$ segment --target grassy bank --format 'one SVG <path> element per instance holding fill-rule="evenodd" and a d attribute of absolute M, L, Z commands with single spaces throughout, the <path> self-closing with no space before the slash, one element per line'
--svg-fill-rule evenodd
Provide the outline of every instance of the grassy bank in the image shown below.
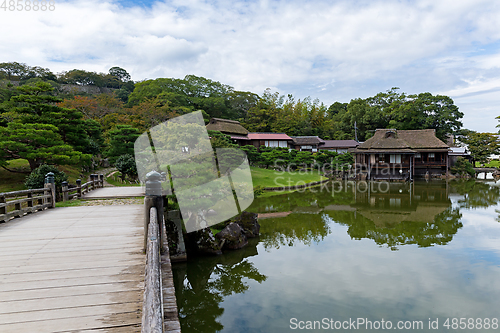
<path fill-rule="evenodd" d="M 498 160 L 493 160 L 489 162 L 491 163 L 484 164 L 484 167 L 493 168 L 499 168 L 500 166 L 500 161 Z M 481 167 L 481 163 L 477 162 L 475 163 L 475 167 L 479 168 Z"/>
<path fill-rule="evenodd" d="M 12 160 L 8 162 L 7 168 L 17 172 L 11 172 L 0 167 L 0 193 L 4 192 L 17 191 L 26 189 L 24 185 L 25 179 L 30 174 L 30 169 L 28 161 L 23 159 L 18 159 L 16 160 Z M 98 171 L 83 173 L 81 171 L 81 166 L 75 165 L 66 165 L 64 166 L 58 166 L 58 169 L 66 173 L 68 177 L 68 182 L 71 184 L 75 184 L 77 179 L 81 179 L 85 183 L 91 173 L 100 173 Z"/>
<path fill-rule="evenodd" d="M 129 180 L 125 180 L 124 183 L 121 179 L 121 173 L 117 171 L 106 177 L 106 181 L 111 185 L 116 186 L 141 186 L 141 183 L 131 182 Z"/>
<path fill-rule="evenodd" d="M 27 176 L 30 171 L 30 169 L 28 161 L 23 159 L 14 160 L 10 161 L 6 167 L 17 172 L 12 172 L 8 171 L 3 168 L 0 168 L 0 193 L 5 192 L 16 191 L 25 189 L 24 183 Z M 27 173 L 21 173 L 23 172 L 29 172 Z"/>
<path fill-rule="evenodd" d="M 281 172 L 273 170 L 254 167 L 251 167 L 254 188 L 260 186 L 264 188 L 272 187 L 289 186 L 302 185 L 323 180 L 327 178 L 320 175 L 318 170 L 301 171 L 289 172 Z"/>

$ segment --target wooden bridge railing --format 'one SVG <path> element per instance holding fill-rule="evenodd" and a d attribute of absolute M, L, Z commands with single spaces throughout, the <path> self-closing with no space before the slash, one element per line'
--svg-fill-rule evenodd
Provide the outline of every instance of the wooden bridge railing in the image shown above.
<path fill-rule="evenodd" d="M 62 201 L 66 201 L 70 200 L 74 198 L 80 198 L 91 191 L 104 186 L 104 175 L 90 174 L 90 181 L 82 185 L 80 179 L 76 179 L 76 187 L 70 188 L 67 182 L 62 182 Z"/>
<path fill-rule="evenodd" d="M 145 286 L 142 317 L 142 333 L 164 333 L 163 293 L 162 288 L 161 253 L 163 249 L 164 239 L 164 233 L 163 200 L 161 186 L 161 175 L 156 172 L 152 172 L 147 175 L 145 196 L 144 249 L 146 253 Z"/>
<path fill-rule="evenodd" d="M 14 217 L 19 217 L 49 208 L 54 208 L 57 199 L 55 185 L 54 174 L 51 172 L 45 176 L 45 187 L 43 188 L 0 193 L 0 223 L 5 222 Z M 77 186 L 69 189 L 67 181 L 62 183 L 62 200 L 65 201 L 75 198 L 82 198 L 82 196 L 92 190 L 103 187 L 104 179 L 104 175 L 91 174 L 90 181 L 82 185 L 81 180 L 77 179 Z"/>
<path fill-rule="evenodd" d="M 23 190 L 10 192 L 0 193 L 0 223 L 7 221 L 14 217 L 19 217 L 49 208 L 55 207 L 55 200 L 56 196 L 55 194 L 54 173 L 48 173 L 45 178 L 45 183 L 44 188 Z M 8 209 L 13 206 L 13 210 Z"/>
<path fill-rule="evenodd" d="M 51 188 L 42 188 L 40 189 L 31 189 L 27 190 L 3 193 L 0 193 L 0 222 L 6 222 L 13 217 L 21 217 L 26 214 L 29 214 L 49 208 L 54 207 L 53 197 Z M 10 211 L 8 208 L 14 206 L 14 210 Z M 13 198 L 13 200 L 8 200 L 9 198 Z M 26 205 L 22 204 L 26 203 Z"/>

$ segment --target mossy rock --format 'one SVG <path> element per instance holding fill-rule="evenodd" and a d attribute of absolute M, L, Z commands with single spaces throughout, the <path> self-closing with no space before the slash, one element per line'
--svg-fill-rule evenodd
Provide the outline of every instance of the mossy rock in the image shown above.
<path fill-rule="evenodd" d="M 248 244 L 247 238 L 245 235 L 243 228 L 236 223 L 231 223 L 225 227 L 221 232 L 217 233 L 215 237 L 218 239 L 221 245 L 221 248 L 225 249 L 229 249 L 233 250 L 241 248 Z"/>
<path fill-rule="evenodd" d="M 260 226 L 258 222 L 258 214 L 245 211 L 238 217 L 235 221 L 244 231 L 245 236 L 249 238 L 258 237 L 259 235 L 260 230 Z"/>

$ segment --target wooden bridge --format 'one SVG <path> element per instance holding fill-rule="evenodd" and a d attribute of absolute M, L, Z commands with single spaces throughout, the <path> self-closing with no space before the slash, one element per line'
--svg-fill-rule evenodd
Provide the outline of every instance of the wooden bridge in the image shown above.
<path fill-rule="evenodd" d="M 482 168 L 474 168 L 474 169 L 476 173 L 476 178 L 481 179 L 481 176 L 479 175 L 483 174 L 482 178 L 486 179 L 486 175 L 489 173 L 493 173 L 492 174 L 498 171 L 498 169 L 496 168 L 488 168 L 484 167 Z"/>
<path fill-rule="evenodd" d="M 155 329 L 143 325 L 143 318 L 151 315 L 142 309 L 149 306 L 144 294 L 151 294 L 145 281 L 146 259 L 144 252 L 144 231 L 145 205 L 95 206 L 68 207 L 43 210 L 44 206 L 52 206 L 50 189 L 45 188 L 49 193 L 41 199 L 28 194 L 28 198 L 8 201 L 5 195 L 0 194 L 0 217 L 8 221 L 0 224 L 0 332 L 141 332 L 180 332 L 168 251 L 157 260 L 161 266 L 156 268 L 161 277 L 162 285 L 155 296 L 162 301 L 160 309 L 156 308 L 164 325 Z M 113 198 L 117 196 L 116 191 L 121 194 L 128 192 L 130 196 L 142 196 L 141 188 L 99 188 L 93 184 L 92 196 Z M 32 214 L 8 220 L 9 216 L 23 216 L 17 209 L 26 210 Z M 14 215 L 6 209 L 9 205 L 15 205 Z M 40 205 L 32 205 L 36 200 L 44 200 Z M 33 215 L 34 207 L 41 210 Z M 20 205 L 27 202 L 26 208 Z"/>

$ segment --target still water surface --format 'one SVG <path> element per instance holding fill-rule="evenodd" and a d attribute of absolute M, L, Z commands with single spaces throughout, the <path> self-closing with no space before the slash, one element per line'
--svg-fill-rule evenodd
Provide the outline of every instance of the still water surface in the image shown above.
<path fill-rule="evenodd" d="M 365 324 L 357 327 L 359 331 L 396 331 L 397 322 L 421 322 L 424 327 L 414 331 L 427 332 L 500 332 L 500 328 L 453 330 L 451 318 L 500 318 L 500 187 L 493 182 L 425 182 L 410 184 L 395 183 L 381 188 L 377 184 L 368 191 L 361 186 L 356 190 L 351 186 L 328 191 L 316 189 L 265 198 L 257 198 L 249 210 L 260 214 L 261 238 L 251 240 L 246 248 L 216 257 L 191 258 L 187 263 L 174 265 L 174 279 L 181 323 L 183 332 L 294 332 L 300 321 L 320 321 L 325 329 L 324 321 L 355 321 L 392 321 L 392 330 L 367 330 Z M 429 329 L 429 321 L 438 324 L 438 329 Z M 449 317 L 449 329 L 443 326 Z"/>

